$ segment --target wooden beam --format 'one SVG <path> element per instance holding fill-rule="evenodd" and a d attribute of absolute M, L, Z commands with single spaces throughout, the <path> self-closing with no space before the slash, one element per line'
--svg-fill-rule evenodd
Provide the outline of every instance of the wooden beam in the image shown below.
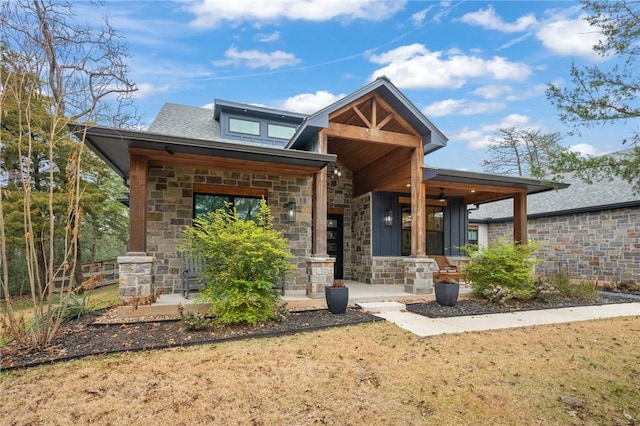
<path fill-rule="evenodd" d="M 354 106 L 359 105 L 361 105 L 367 101 L 375 96 L 375 93 L 368 93 L 370 94 L 364 96 L 332 113 L 328 116 L 330 121 L 341 115 L 347 111 L 351 110 Z"/>
<path fill-rule="evenodd" d="M 371 100 L 372 104 L 371 105 L 372 109 L 371 120 L 371 126 L 369 127 L 379 129 L 377 126 L 377 98 L 375 95 Z"/>
<path fill-rule="evenodd" d="M 147 158 L 139 155 L 130 154 L 130 172 L 129 185 L 130 193 L 129 197 L 130 209 L 129 217 L 130 223 L 129 246 L 127 251 L 134 252 L 146 253 L 146 226 L 147 222 L 146 218 L 147 212 L 147 191 L 148 163 Z"/>
<path fill-rule="evenodd" d="M 363 121 L 365 125 L 369 128 L 372 128 L 373 126 L 371 122 L 367 119 L 357 106 L 353 106 L 353 109 L 356 113 Z"/>
<path fill-rule="evenodd" d="M 420 257 L 425 256 L 426 236 L 425 231 L 426 227 L 425 220 L 425 186 L 422 181 L 422 172 L 423 162 L 422 145 L 412 151 L 411 160 L 411 256 L 416 257 Z"/>
<path fill-rule="evenodd" d="M 271 162 L 265 162 L 250 160 L 244 160 L 209 156 L 196 154 L 176 153 L 172 154 L 162 151 L 135 148 L 131 148 L 129 153 L 146 157 L 151 165 L 168 165 L 187 166 L 211 169 L 219 169 L 233 171 L 264 173 L 282 175 L 307 176 L 312 176 L 319 171 L 317 167 L 298 166 Z"/>
<path fill-rule="evenodd" d="M 313 220 L 313 230 L 312 257 L 327 257 L 327 195 L 327 166 L 315 175 L 314 180 L 314 197 Z M 327 153 L 327 136 L 325 132 L 321 131 L 318 136 L 318 148 L 320 153 Z"/>
<path fill-rule="evenodd" d="M 513 223 L 514 227 L 514 243 L 519 244 L 527 244 L 527 194 L 515 194 L 514 199 L 514 219 Z"/>
<path fill-rule="evenodd" d="M 418 137 L 401 133 L 390 132 L 377 129 L 373 129 L 330 122 L 327 131 L 327 135 L 331 137 L 354 140 L 365 141 L 375 143 L 387 144 L 414 148 L 421 144 Z"/>
<path fill-rule="evenodd" d="M 406 120 L 381 97 L 377 97 L 379 103 L 385 110 L 393 112 L 394 117 L 406 131 L 418 138 L 421 141 L 420 135 Z"/>
<path fill-rule="evenodd" d="M 381 129 L 390 121 L 394 118 L 393 114 L 389 114 L 379 123 L 374 127 L 377 129 Z"/>
<path fill-rule="evenodd" d="M 354 189 L 354 197 L 382 187 L 400 182 L 406 182 L 410 177 L 409 169 L 411 160 L 411 155 L 409 150 L 402 148 L 397 148 L 390 153 L 370 164 L 355 172 L 353 181 Z"/>
<path fill-rule="evenodd" d="M 464 190 L 471 196 L 471 190 L 475 189 L 477 193 L 478 191 L 502 193 L 506 194 L 525 193 L 527 192 L 527 188 L 492 185 L 485 185 L 481 184 L 453 182 L 443 181 L 435 179 L 432 179 L 428 181 L 430 185 L 438 188 L 442 187 L 446 189 L 451 189 Z"/>
<path fill-rule="evenodd" d="M 222 195 L 249 196 L 254 197 L 263 197 L 266 199 L 268 196 L 268 188 L 259 188 L 241 187 L 194 183 L 193 186 L 193 193 L 200 193 Z"/>

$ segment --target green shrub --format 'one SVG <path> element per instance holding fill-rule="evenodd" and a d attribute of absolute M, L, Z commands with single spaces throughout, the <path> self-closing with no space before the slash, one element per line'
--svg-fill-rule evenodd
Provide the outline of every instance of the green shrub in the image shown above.
<path fill-rule="evenodd" d="M 577 299 L 587 301 L 593 301 L 597 298 L 598 294 L 597 286 L 587 281 L 571 282 L 570 278 L 567 272 L 562 271 L 555 274 L 543 277 L 536 285 L 538 289 L 537 299 L 546 300 L 551 300 L 561 298 Z M 539 289 L 554 289 L 553 292 L 546 290 L 546 294 Z"/>
<path fill-rule="evenodd" d="M 198 297 L 200 301 L 211 303 L 211 311 L 217 323 L 224 324 L 246 323 L 253 324 L 276 318 L 278 311 L 277 305 L 278 295 L 273 285 L 282 278 L 287 270 L 292 268 L 288 260 L 291 256 L 286 239 L 282 237 L 281 233 L 272 229 L 272 218 L 266 202 L 262 200 L 255 221 L 239 219 L 230 207 L 209 213 L 206 217 L 194 219 L 194 226 L 186 228 L 180 249 L 196 260 L 202 267 L 201 272 L 207 284 Z"/>
<path fill-rule="evenodd" d="M 185 313 L 184 308 L 181 303 L 178 307 L 179 313 L 183 327 L 188 331 L 198 331 L 206 329 L 212 321 L 200 312 L 189 312 Z"/>
<path fill-rule="evenodd" d="M 471 262 L 463 267 L 463 272 L 467 280 L 471 281 L 471 286 L 475 294 L 485 297 L 495 294 L 495 299 L 504 301 L 508 298 L 529 299 L 535 295 L 535 288 L 533 276 L 533 268 L 539 261 L 531 258 L 531 252 L 536 248 L 533 243 L 525 244 L 512 244 L 502 238 L 481 251 L 475 246 L 466 246 L 462 249 L 470 256 Z M 509 290 L 507 292 L 494 290 L 498 287 Z"/>

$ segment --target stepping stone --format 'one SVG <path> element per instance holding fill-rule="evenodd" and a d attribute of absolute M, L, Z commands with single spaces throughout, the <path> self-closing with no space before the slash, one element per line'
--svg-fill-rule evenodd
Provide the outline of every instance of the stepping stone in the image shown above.
<path fill-rule="evenodd" d="M 358 306 L 365 312 L 395 312 L 402 311 L 406 309 L 406 305 L 398 302 L 364 302 L 355 304 Z"/>

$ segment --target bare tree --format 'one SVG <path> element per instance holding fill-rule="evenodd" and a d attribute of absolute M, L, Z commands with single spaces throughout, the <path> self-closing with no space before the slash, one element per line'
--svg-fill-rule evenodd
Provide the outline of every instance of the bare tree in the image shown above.
<path fill-rule="evenodd" d="M 560 136 L 559 132 L 544 132 L 538 129 L 523 129 L 513 127 L 499 129 L 495 136 L 491 138 L 488 148 L 489 159 L 482 160 L 483 169 L 490 173 L 515 176 L 543 176 L 548 170 L 548 166 L 553 158 L 564 149 L 559 145 Z"/>
<path fill-rule="evenodd" d="M 79 231 L 83 215 L 82 199 L 86 186 L 83 180 L 84 143 L 84 135 L 71 135 L 67 128 L 70 122 L 87 121 L 120 125 L 135 120 L 135 113 L 127 113 L 136 86 L 128 80 L 125 61 L 127 53 L 117 34 L 105 19 L 103 27 L 95 29 L 79 24 L 70 2 L 11 0 L 2 2 L 0 8 L 0 52 L 2 59 L 0 70 L 0 126 L 2 130 L 0 142 L 0 174 L 17 174 L 20 183 L 15 193 L 0 191 L 0 204 L 11 198 L 21 197 L 24 252 L 34 308 L 35 326 L 27 330 L 12 314 L 9 286 L 9 274 L 5 235 L 6 211 L 0 207 L 2 285 L 6 299 L 8 322 L 13 335 L 24 343 L 43 348 L 50 342 L 60 324 L 66 301 L 74 288 L 82 279 L 80 264 Z M 56 282 L 61 288 L 61 306 L 53 305 Z M 11 148 L 16 159 L 11 170 L 8 161 Z"/>

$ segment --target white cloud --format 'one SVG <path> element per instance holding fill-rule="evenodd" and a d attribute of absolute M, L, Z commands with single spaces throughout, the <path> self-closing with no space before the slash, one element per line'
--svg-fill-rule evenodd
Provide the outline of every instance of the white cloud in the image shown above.
<path fill-rule="evenodd" d="M 411 15 L 411 21 L 412 19 L 414 25 L 417 26 L 423 25 L 422 24 L 427 14 L 427 13 L 435 6 L 431 5 L 427 8 L 422 10 Z"/>
<path fill-rule="evenodd" d="M 296 95 L 285 100 L 278 108 L 283 110 L 301 113 L 310 114 L 315 112 L 335 102 L 346 95 L 342 94 L 336 95 L 326 91 L 317 91 L 314 93 L 305 93 Z"/>
<path fill-rule="evenodd" d="M 568 147 L 569 151 L 575 152 L 587 156 L 597 156 L 601 155 L 605 153 L 594 146 L 589 144 L 581 143 L 579 144 L 575 144 Z"/>
<path fill-rule="evenodd" d="M 170 90 L 170 84 L 166 84 L 158 86 L 151 83 L 144 82 L 140 83 L 136 83 L 137 90 L 134 95 L 136 99 L 141 99 L 158 93 L 162 93 L 166 92 Z"/>
<path fill-rule="evenodd" d="M 498 102 L 474 102 L 462 99 L 446 99 L 446 100 L 435 102 L 423 108 L 422 111 L 425 115 L 436 117 L 448 115 L 472 115 L 499 111 L 505 108 L 505 104 Z"/>
<path fill-rule="evenodd" d="M 295 65 L 301 62 L 295 55 L 279 50 L 271 52 L 266 52 L 253 49 L 254 50 L 239 51 L 234 47 L 230 47 L 225 53 L 226 59 L 212 62 L 216 66 L 224 67 L 225 66 L 245 66 L 251 68 L 258 68 L 265 67 L 273 70 L 282 67 Z"/>
<path fill-rule="evenodd" d="M 489 6 L 488 8 L 465 14 L 460 20 L 461 21 L 468 24 L 482 27 L 486 29 L 496 30 L 507 33 L 520 32 L 525 31 L 535 26 L 537 22 L 535 15 L 531 14 L 524 15 L 520 17 L 513 23 L 504 22 L 501 17 L 497 15 L 493 7 Z"/>
<path fill-rule="evenodd" d="M 529 122 L 529 117 L 521 114 L 510 114 L 499 121 L 494 123 L 489 123 L 481 125 L 478 129 L 474 129 L 464 128 L 451 136 L 451 140 L 459 140 L 466 141 L 469 149 L 485 149 L 491 143 L 490 139 L 494 136 L 495 132 L 502 128 L 509 128 L 513 127 L 526 128 L 533 128 L 527 125 Z"/>
<path fill-rule="evenodd" d="M 478 88 L 471 92 L 471 93 L 482 97 L 486 99 L 492 99 L 501 98 L 508 94 L 512 93 L 513 89 L 509 86 L 503 85 L 485 85 Z"/>
<path fill-rule="evenodd" d="M 566 56 L 580 56 L 591 61 L 600 61 L 606 59 L 599 55 L 593 50 L 593 46 L 597 44 L 601 35 L 597 29 L 593 27 L 582 16 L 577 19 L 571 20 L 558 20 L 544 24 L 540 28 L 536 33 L 536 38 L 541 41 L 546 48 L 559 55 Z"/>
<path fill-rule="evenodd" d="M 457 51 L 446 54 L 442 52 L 431 52 L 423 44 L 413 44 L 400 47 L 378 55 L 371 55 L 369 59 L 374 63 L 387 65 L 377 70 L 370 76 L 371 80 L 383 75 L 388 77 L 400 88 L 418 89 L 433 88 L 460 88 L 471 78 L 477 77 L 490 78 L 498 80 L 525 80 L 531 73 L 531 68 L 523 63 L 511 62 L 502 57 L 495 56 L 488 60 L 475 56 L 465 55 Z"/>
<path fill-rule="evenodd" d="M 266 43 L 276 41 L 280 39 L 280 32 L 278 31 L 274 31 L 273 33 L 269 34 L 258 34 L 255 39 L 260 42 L 264 42 Z"/>
<path fill-rule="evenodd" d="M 253 22 L 270 22 L 284 19 L 294 21 L 299 20 L 317 22 L 329 21 L 335 19 L 352 20 L 381 21 L 393 15 L 398 11 L 404 8 L 406 1 L 389 0 L 354 0 L 346 1 L 324 0 L 283 0 L 275 1 L 253 0 L 201 0 L 186 5 L 185 9 L 196 16 L 191 25 L 200 28 L 210 28 L 218 26 L 225 21 L 235 23 L 246 21 Z"/>

